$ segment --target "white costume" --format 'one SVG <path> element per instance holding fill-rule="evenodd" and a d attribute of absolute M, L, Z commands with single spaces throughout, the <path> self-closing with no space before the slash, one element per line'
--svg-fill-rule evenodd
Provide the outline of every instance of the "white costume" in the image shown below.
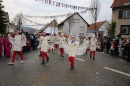
<path fill-rule="evenodd" d="M 64 52 L 64 48 L 62 43 L 66 43 L 66 38 L 65 38 L 63 33 L 62 33 L 60 38 L 58 39 L 60 40 L 59 43 L 60 53 L 61 55 L 59 56 L 65 57 L 63 56 Z"/>
<path fill-rule="evenodd" d="M 41 48 L 42 53 L 43 52 L 47 52 L 49 48 L 49 42 L 48 44 L 49 36 L 44 36 L 46 37 L 42 36 L 40 38 L 40 42 L 38 48 Z"/>
<path fill-rule="evenodd" d="M 22 40 L 23 40 L 21 35 L 15 35 L 15 37 L 14 38 L 10 37 L 9 38 L 10 40 L 14 41 L 13 44 L 14 42 L 13 46 L 14 44 L 13 49 L 15 51 L 21 51 L 22 49 Z"/>
<path fill-rule="evenodd" d="M 90 51 L 96 51 L 97 39 L 95 38 L 96 39 L 92 38 L 90 40 Z"/>
<path fill-rule="evenodd" d="M 95 59 L 95 55 L 97 43 L 97 38 L 96 40 L 95 35 L 93 35 L 93 36 L 90 40 L 90 58 L 94 57 L 93 58 L 94 61 Z"/>
<path fill-rule="evenodd" d="M 45 58 L 44 60 L 45 55 L 48 63 L 49 59 L 49 58 L 47 54 L 49 48 L 49 44 L 50 40 L 49 41 L 49 36 L 42 36 L 40 38 L 40 42 L 38 48 L 41 48 L 41 50 L 40 50 L 42 55 L 42 59 L 43 63 L 42 61 L 41 65 L 45 64 L 45 60 L 44 62 Z M 45 31 L 44 34 L 45 35 Z"/>
<path fill-rule="evenodd" d="M 88 50 L 89 48 L 89 43 L 90 43 L 89 39 L 86 40 L 85 38 L 84 41 L 86 43 L 87 47 Z"/>
<path fill-rule="evenodd" d="M 64 48 L 66 53 L 69 55 L 68 58 L 71 63 L 71 69 L 74 69 L 74 59 L 77 55 L 81 55 L 84 54 L 85 50 L 86 52 L 86 45 L 85 44 L 81 45 L 80 45 L 78 41 L 74 40 L 76 41 L 71 41 L 73 40 L 69 41 L 69 42 L 70 43 L 66 44 L 63 43 Z M 73 37 L 72 36 L 72 38 L 73 38 Z M 74 36 L 74 38 L 75 38 L 75 37 Z"/>
<path fill-rule="evenodd" d="M 52 37 L 49 37 L 49 42 L 48 40 L 49 45 L 49 49 L 54 49 L 52 41 Z"/>
<path fill-rule="evenodd" d="M 23 38 L 22 42 L 22 46 L 26 46 L 27 40 L 25 35 L 23 33 L 22 36 L 22 40 Z"/>
<path fill-rule="evenodd" d="M 60 38 L 58 34 L 56 37 L 55 35 L 55 44 L 59 44 L 59 43 L 60 39 L 59 41 Z"/>
<path fill-rule="evenodd" d="M 78 35 L 76 37 L 76 41 L 78 41 L 79 43 L 80 39 Z"/>
<path fill-rule="evenodd" d="M 14 64 L 15 56 L 16 58 L 16 53 L 18 52 L 20 56 L 22 61 L 20 62 L 23 63 L 25 62 L 23 61 L 24 59 L 22 52 L 22 41 L 26 38 L 22 38 L 22 36 L 20 35 L 15 35 L 15 37 L 14 38 L 10 37 L 8 38 L 13 41 L 14 41 L 13 44 L 14 42 L 13 50 L 12 61 L 9 63 L 7 64 L 12 65 Z"/>
<path fill-rule="evenodd" d="M 78 41 L 76 41 L 72 43 L 72 41 L 68 41 L 70 42 L 67 44 L 62 43 L 64 47 L 66 53 L 70 55 L 68 56 L 72 56 L 76 57 L 76 55 L 83 55 L 86 50 L 87 46 L 85 44 L 81 45 L 80 46 Z"/>
<path fill-rule="evenodd" d="M 67 37 L 68 42 L 71 41 L 72 34 L 71 32 L 68 38 Z"/>
<path fill-rule="evenodd" d="M 65 43 L 66 39 L 65 37 L 60 37 L 59 40 L 59 48 L 63 48 L 62 42 L 63 43 Z"/>

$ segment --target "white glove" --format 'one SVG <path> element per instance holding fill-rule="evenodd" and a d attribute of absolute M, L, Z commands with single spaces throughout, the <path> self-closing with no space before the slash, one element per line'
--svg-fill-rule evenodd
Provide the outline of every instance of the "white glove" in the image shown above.
<path fill-rule="evenodd" d="M 11 37 L 10 33 L 9 35 L 8 33 L 8 37 Z"/>

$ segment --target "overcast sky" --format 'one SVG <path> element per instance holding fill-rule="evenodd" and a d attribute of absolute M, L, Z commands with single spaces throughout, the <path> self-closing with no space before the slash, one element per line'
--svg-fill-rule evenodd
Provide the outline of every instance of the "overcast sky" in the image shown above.
<path fill-rule="evenodd" d="M 11 21 L 12 21 L 14 16 L 18 13 L 22 12 L 24 15 L 37 16 L 50 16 L 55 15 L 66 14 L 70 12 L 73 13 L 73 12 L 77 12 L 80 10 L 75 10 L 68 8 L 56 7 L 52 5 L 44 4 L 41 3 L 43 2 L 37 2 L 34 0 L 3 0 L 3 3 L 1 3 L 5 6 L 4 10 L 9 13 L 10 22 Z M 99 13 L 98 21 L 102 21 L 106 20 L 111 21 L 111 16 L 112 12 L 110 7 L 113 2 L 113 0 L 100 0 L 102 7 L 101 5 L 100 15 Z M 89 7 L 90 5 L 91 0 L 55 0 L 55 1 L 68 4 L 73 5 L 85 7 Z M 40 24 L 45 24 L 51 22 L 51 19 L 47 19 L 33 18 L 28 18 L 31 20 Z M 86 14 L 82 14 L 81 16 L 90 24 L 91 24 L 91 20 L 90 15 L 88 10 Z M 59 23 L 65 19 L 66 17 L 64 18 L 57 18 L 58 23 Z M 35 24 L 28 22 L 27 21 L 25 25 L 35 25 Z M 40 29 L 42 27 L 35 27 L 37 26 L 33 27 L 36 28 Z"/>

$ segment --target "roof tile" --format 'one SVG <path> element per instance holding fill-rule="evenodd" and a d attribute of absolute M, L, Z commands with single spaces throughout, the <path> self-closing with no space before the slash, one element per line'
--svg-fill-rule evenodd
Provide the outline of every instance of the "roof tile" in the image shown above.
<path fill-rule="evenodd" d="M 112 6 L 111 4 L 111 8 L 116 7 L 118 7 L 124 5 L 126 3 L 130 3 L 130 0 L 114 0 Z"/>
<path fill-rule="evenodd" d="M 97 22 L 96 25 L 96 30 L 97 30 L 107 21 L 100 21 L 102 22 Z M 89 26 L 87 30 L 95 30 L 94 24 L 90 24 L 90 28 Z"/>

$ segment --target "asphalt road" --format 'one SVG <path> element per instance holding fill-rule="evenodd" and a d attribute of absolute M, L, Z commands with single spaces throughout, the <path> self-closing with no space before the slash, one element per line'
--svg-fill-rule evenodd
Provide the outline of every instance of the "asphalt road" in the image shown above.
<path fill-rule="evenodd" d="M 19 63 L 22 61 L 19 59 L 19 55 L 15 61 L 15 64 L 11 66 L 8 66 L 7 63 L 10 62 L 11 58 L 2 58 L 0 62 L 0 86 L 130 86 L 130 63 L 127 62 L 123 60 L 118 57 L 111 57 L 110 55 L 99 52 L 96 53 L 96 58 L 94 62 L 91 58 L 90 60 L 89 54 L 85 54 L 81 56 L 77 56 L 77 57 L 75 60 L 75 68 L 74 70 L 70 70 L 70 63 L 68 60 L 67 54 L 65 54 L 65 57 L 60 57 L 59 53 L 58 51 L 49 53 L 48 52 L 50 59 L 49 65 L 41 65 L 42 60 L 41 59 L 39 56 L 39 50 L 35 50 L 37 51 L 33 51 L 24 54 L 25 59 L 25 63 L 23 64 Z"/>

